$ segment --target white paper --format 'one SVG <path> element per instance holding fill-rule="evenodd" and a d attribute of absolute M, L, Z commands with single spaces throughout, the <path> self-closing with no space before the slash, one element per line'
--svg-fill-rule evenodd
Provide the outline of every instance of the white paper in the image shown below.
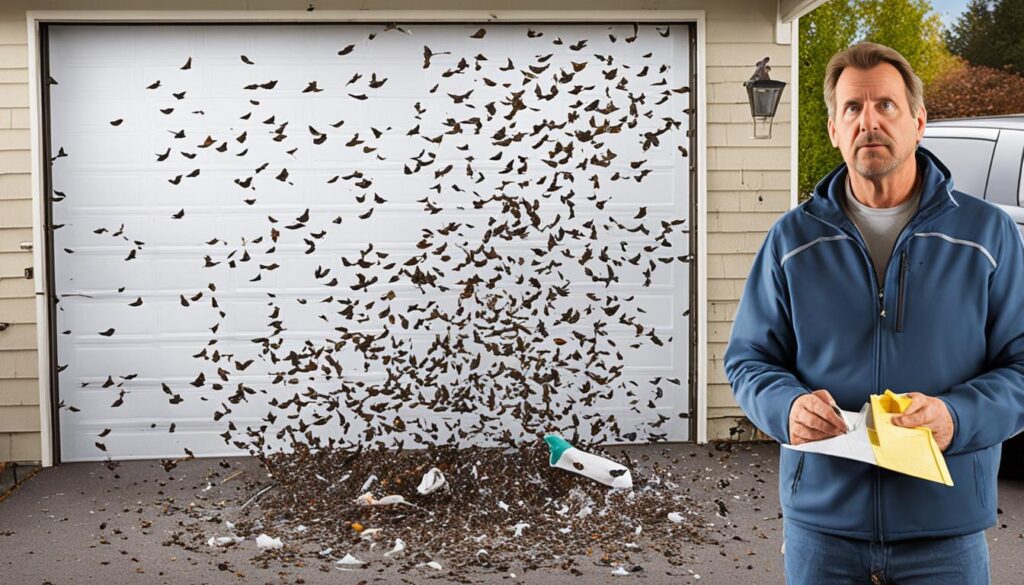
<path fill-rule="evenodd" d="M 847 425 L 848 431 L 836 437 L 797 445 L 782 445 L 786 448 L 804 452 L 817 453 L 850 459 L 876 465 L 876 459 L 867 432 L 867 418 L 870 412 L 869 404 L 865 404 L 860 412 L 844 411 L 839 411 Z"/>

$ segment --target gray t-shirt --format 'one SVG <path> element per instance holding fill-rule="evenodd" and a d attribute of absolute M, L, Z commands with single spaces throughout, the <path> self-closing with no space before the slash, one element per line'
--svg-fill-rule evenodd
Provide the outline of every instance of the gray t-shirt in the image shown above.
<path fill-rule="evenodd" d="M 874 208 L 864 205 L 854 197 L 849 176 L 847 174 L 846 183 L 845 211 L 860 232 L 867 245 L 878 279 L 879 285 L 884 287 L 884 276 L 895 242 L 903 228 L 918 209 L 923 184 L 918 186 L 913 196 L 903 203 L 895 207 L 885 208 Z"/>

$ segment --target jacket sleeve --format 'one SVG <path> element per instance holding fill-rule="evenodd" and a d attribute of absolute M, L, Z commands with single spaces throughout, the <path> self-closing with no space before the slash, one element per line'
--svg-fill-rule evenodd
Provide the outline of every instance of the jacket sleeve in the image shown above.
<path fill-rule="evenodd" d="M 946 402 L 954 423 L 954 434 L 945 454 L 953 454 L 980 450 L 1004 441 L 1024 428 L 1024 248 L 1020 230 L 1007 215 L 1001 225 L 1001 248 L 996 267 L 989 279 L 989 298 L 986 325 L 986 371 L 971 379 L 956 385 L 937 397 Z"/>
<path fill-rule="evenodd" d="M 724 360 L 725 370 L 736 400 L 746 415 L 757 427 L 780 443 L 789 443 L 789 414 L 794 400 L 811 391 L 793 373 L 796 355 L 796 342 L 792 325 L 789 299 L 781 266 L 773 249 L 773 240 L 777 231 L 773 228 L 755 258 L 738 308 Z"/>

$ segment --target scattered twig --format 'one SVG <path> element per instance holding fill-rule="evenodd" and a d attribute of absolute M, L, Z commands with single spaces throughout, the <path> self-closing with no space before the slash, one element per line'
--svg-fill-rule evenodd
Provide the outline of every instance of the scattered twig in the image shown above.
<path fill-rule="evenodd" d="M 232 479 L 236 478 L 244 473 L 244 470 L 239 470 L 222 480 L 221 485 L 225 484 Z"/>
<path fill-rule="evenodd" d="M 243 504 L 240 509 L 244 509 L 251 503 L 257 499 L 262 495 L 278 484 L 273 483 L 260 491 Z"/>

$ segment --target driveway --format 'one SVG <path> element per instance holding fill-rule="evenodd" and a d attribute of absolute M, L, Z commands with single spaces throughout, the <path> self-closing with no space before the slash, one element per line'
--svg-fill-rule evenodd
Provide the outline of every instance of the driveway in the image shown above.
<path fill-rule="evenodd" d="M 772 444 L 681 445 L 632 447 L 630 455 L 670 466 L 683 489 L 696 500 L 705 519 L 709 543 L 690 546 L 684 558 L 664 559 L 641 546 L 630 562 L 631 575 L 617 577 L 595 556 L 581 556 L 575 566 L 580 574 L 547 568 L 530 570 L 511 565 L 504 573 L 479 571 L 454 573 L 424 567 L 405 571 L 400 563 L 383 560 L 354 571 L 340 571 L 331 560 L 262 553 L 251 538 L 235 547 L 213 548 L 180 538 L 187 528 L 210 535 L 224 534 L 223 523 L 252 494 L 253 486 L 266 479 L 255 459 L 246 458 L 184 461 L 168 473 L 157 461 L 122 462 L 111 470 L 103 463 L 69 464 L 41 471 L 0 504 L 0 582 L 21 585 L 41 584 L 204 583 L 334 584 L 440 582 L 577 584 L 635 580 L 645 583 L 719 583 L 731 585 L 782 583 L 781 516 L 776 493 L 778 448 Z M 1000 486 L 1000 524 L 987 532 L 991 551 L 993 584 L 1020 585 L 1024 568 L 1024 482 L 1003 481 Z M 205 527 L 191 510 L 217 511 Z M 726 502 L 724 518 L 717 500 Z"/>

